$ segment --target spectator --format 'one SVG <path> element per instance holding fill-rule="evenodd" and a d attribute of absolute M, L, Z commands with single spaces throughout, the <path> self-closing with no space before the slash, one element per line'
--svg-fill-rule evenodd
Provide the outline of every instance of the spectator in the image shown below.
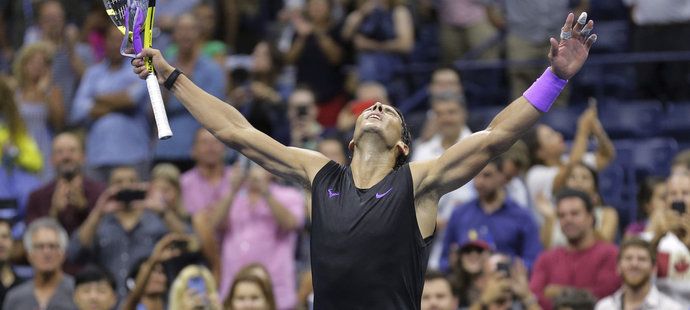
<path fill-rule="evenodd" d="M 493 25 L 488 20 L 485 8 L 480 4 L 471 0 L 443 0 L 438 2 L 437 7 L 440 16 L 440 27 L 439 40 L 441 44 L 442 58 L 443 63 L 448 65 L 464 56 L 468 51 L 482 51 L 477 55 L 482 59 L 494 59 L 499 57 L 499 49 L 497 44 L 489 45 L 490 41 L 499 34 Z"/>
<path fill-rule="evenodd" d="M 265 170 L 257 165 L 253 165 L 243 172 L 238 164 L 234 169 L 229 194 L 209 210 L 206 223 L 222 232 L 222 256 L 223 266 L 221 280 L 221 292 L 227 294 L 232 280 L 243 265 L 253 262 L 259 262 L 265 266 L 272 278 L 278 309 L 291 309 L 296 305 L 295 270 L 294 254 L 296 247 L 297 231 L 303 226 L 306 209 L 301 190 L 278 185 Z"/>
<path fill-rule="evenodd" d="M 528 151 L 526 144 L 523 141 L 519 140 L 507 151 L 502 155 L 503 161 L 503 165 L 502 169 L 508 180 L 506 187 L 509 196 L 522 207 L 532 210 L 535 215 L 538 215 L 533 204 L 530 200 L 529 193 L 525 180 L 525 174 L 530 165 Z"/>
<path fill-rule="evenodd" d="M 412 161 L 435 159 L 451 146 L 462 139 L 472 134 L 470 130 L 466 125 L 467 111 L 459 96 L 455 95 L 449 97 L 436 95 L 431 98 L 431 118 L 426 122 L 436 128 L 436 133 L 427 141 L 416 141 L 415 150 L 412 154 Z M 472 182 L 468 182 L 467 184 L 443 196 L 439 202 L 439 206 L 437 218 L 437 236 L 433 244 L 429 260 L 429 268 L 438 269 L 440 261 L 446 227 L 455 207 L 463 205 L 476 197 Z M 443 76 L 444 72 L 437 72 L 433 76 Z"/>
<path fill-rule="evenodd" d="M 55 0 L 47 0 L 39 4 L 36 10 L 37 14 L 37 25 L 28 29 L 24 38 L 24 45 L 32 44 L 40 40 L 46 41 L 53 45 L 55 53 L 53 56 L 52 67 L 52 81 L 61 89 L 66 112 L 71 111 L 76 89 L 79 82 L 88 67 L 92 62 L 92 58 L 91 51 L 88 45 L 79 42 L 79 31 L 76 26 L 66 24 L 64 5 L 59 1 Z"/>
<path fill-rule="evenodd" d="M 277 310 L 276 302 L 271 290 L 270 286 L 266 285 L 265 281 L 255 275 L 243 275 L 235 277 L 231 286 L 229 294 L 224 303 L 225 308 L 231 310 L 245 310 L 256 309 Z"/>
<path fill-rule="evenodd" d="M 225 164 L 224 160 L 226 152 L 225 146 L 207 130 L 203 128 L 199 128 L 195 133 L 193 146 L 191 150 L 191 156 L 195 161 L 195 167 L 181 175 L 180 183 L 182 191 L 183 205 L 189 213 L 193 215 L 209 208 L 218 201 L 230 191 L 229 183 L 231 174 L 231 168 Z"/>
<path fill-rule="evenodd" d="M 348 160 L 345 153 L 345 149 L 341 141 L 335 138 L 331 137 L 327 137 L 319 140 L 317 147 L 317 151 L 323 154 L 328 158 L 342 165 L 346 165 L 348 162 Z"/>
<path fill-rule="evenodd" d="M 8 292 L 25 281 L 22 277 L 18 276 L 11 261 L 10 260 L 13 254 L 13 240 L 11 232 L 12 225 L 11 222 L 5 219 L 0 219 L 0 273 L 3 277 L 0 281 L 0 304 L 1 306 Z"/>
<path fill-rule="evenodd" d="M 444 271 L 449 268 L 449 255 L 459 243 L 460 239 L 471 231 L 481 231 L 486 230 L 495 243 L 497 251 L 523 260 L 529 270 L 541 250 L 537 225 L 530 212 L 519 206 L 508 197 L 504 188 L 505 182 L 505 176 L 501 170 L 502 162 L 500 158 L 489 162 L 486 166 L 474 179 L 474 186 L 479 197 L 458 208 L 451 215 L 444 240 L 440 266 Z"/>
<path fill-rule="evenodd" d="M 433 71 L 431 77 L 431 81 L 423 94 L 428 98 L 428 109 L 433 110 L 433 103 L 437 101 L 446 102 L 457 102 L 461 107 L 460 114 L 462 121 L 462 126 L 466 126 L 467 113 L 465 104 L 466 104 L 463 87 L 458 72 L 454 69 L 450 67 L 443 67 Z M 427 112 L 424 128 L 421 130 L 418 144 L 424 143 L 431 139 L 438 137 L 440 127 L 436 122 L 438 115 Z M 404 111 L 407 107 L 403 107 L 402 103 L 400 108 Z M 453 134 L 457 135 L 459 131 Z M 413 110 L 413 107 L 408 108 Z"/>
<path fill-rule="evenodd" d="M 229 1 L 217 1 L 220 7 L 219 11 L 223 13 L 223 17 L 220 19 L 223 24 L 222 30 L 226 44 L 232 48 L 234 54 L 239 54 L 243 55 L 250 54 L 256 45 L 263 39 L 267 37 L 270 25 L 284 1 L 249 1 L 231 0 Z"/>
<path fill-rule="evenodd" d="M 690 276 L 690 268 L 685 268 L 690 260 L 690 214 L 687 210 L 687 206 L 690 206 L 690 176 L 686 174 L 676 174 L 670 176 L 667 181 L 668 194 L 666 207 L 653 213 L 648 229 L 654 237 L 651 244 L 657 244 L 657 279 L 656 284 L 660 291 L 680 303 L 685 308 L 690 307 L 690 285 L 688 280 Z"/>
<path fill-rule="evenodd" d="M 527 185 L 532 201 L 539 199 L 549 199 L 564 186 L 568 172 L 575 164 L 582 162 L 596 171 L 602 171 L 615 157 L 615 149 L 611 141 L 606 134 L 597 115 L 596 106 L 590 105 L 588 109 L 579 116 L 576 134 L 568 159 L 563 159 L 566 149 L 562 134 L 555 131 L 550 127 L 544 124 L 539 124 L 525 134 L 523 138 L 530 153 L 530 161 L 532 165 L 528 171 L 526 177 Z M 594 137 L 597 142 L 597 147 L 594 154 L 586 152 L 590 136 Z"/>
<path fill-rule="evenodd" d="M 650 309 L 679 310 L 684 309 L 681 305 L 659 291 L 652 281 L 653 275 L 655 269 L 656 257 L 653 249 L 649 242 L 639 239 L 634 238 L 624 241 L 621 245 L 618 260 L 617 272 L 619 273 L 623 281 L 623 286 L 615 293 L 599 301 L 596 306 L 597 310 L 616 309 L 624 309 L 628 308 L 637 309 Z"/>
<path fill-rule="evenodd" d="M 116 283 L 114 277 L 104 269 L 95 265 L 89 265 L 82 269 L 75 277 L 74 303 L 76 304 L 76 309 L 81 310 L 113 310 L 117 302 Z"/>
<path fill-rule="evenodd" d="M 182 270 L 172 283 L 170 289 L 168 305 L 169 309 L 189 310 L 200 309 L 215 309 L 220 310 L 221 308 L 215 281 L 209 270 L 205 267 L 200 265 L 189 265 Z"/>
<path fill-rule="evenodd" d="M 317 148 L 318 141 L 323 131 L 322 127 L 317 121 L 318 109 L 316 105 L 314 94 L 311 90 L 304 88 L 297 88 L 290 96 L 288 100 L 288 120 L 290 125 L 291 141 L 290 145 L 292 146 L 314 150 Z"/>
<path fill-rule="evenodd" d="M 414 42 L 414 33 L 412 17 L 410 12 L 400 0 L 378 0 L 376 1 L 358 1 L 358 8 L 347 16 L 342 32 L 342 36 L 346 41 L 351 41 L 357 53 L 357 73 L 360 81 L 376 81 L 389 87 L 394 78 L 395 70 L 403 65 L 403 57 L 412 51 Z"/>
<path fill-rule="evenodd" d="M 233 84 L 229 94 L 232 103 L 248 120 L 252 125 L 264 133 L 274 137 L 279 141 L 285 144 L 289 144 L 289 135 L 279 130 L 280 126 L 285 123 L 282 101 L 290 91 L 285 86 L 278 83 L 278 77 L 283 67 L 283 56 L 271 42 L 264 40 L 256 44 L 250 58 L 251 64 L 244 68 L 233 70 Z"/>
<path fill-rule="evenodd" d="M 201 27 L 196 17 L 191 14 L 182 14 L 176 21 L 173 37 L 178 48 L 177 55 L 171 58 L 171 63 L 177 67 L 210 94 L 223 99 L 226 85 L 225 78 L 222 68 L 210 58 L 202 53 L 202 42 L 199 36 Z M 195 133 L 201 126 L 174 96 L 170 96 L 166 101 L 166 109 L 169 116 L 169 123 L 175 131 L 175 138 L 156 142 L 154 159 L 158 162 L 172 162 L 182 171 L 188 170 L 193 165 L 189 152 L 192 147 Z"/>
<path fill-rule="evenodd" d="M 51 159 L 56 173 L 54 180 L 33 191 L 30 196 L 27 206 L 26 222 L 30 223 L 38 218 L 49 216 L 57 219 L 70 235 L 84 222 L 96 203 L 97 199 L 106 188 L 103 184 L 90 178 L 83 173 L 84 157 L 83 143 L 75 133 L 65 132 L 56 136 L 52 144 L 52 155 Z"/>
<path fill-rule="evenodd" d="M 93 210 L 71 239 L 69 251 L 69 259 L 73 262 L 95 262 L 107 268 L 116 278 L 118 285 L 118 296 L 125 297 L 125 282 L 128 272 L 136 261 L 151 254 L 153 248 L 157 241 L 170 231 L 181 233 L 187 230 L 187 226 L 172 209 L 162 208 L 161 204 L 148 200 L 142 200 L 146 192 L 146 188 L 138 184 L 127 184 L 139 180 L 132 168 L 120 167 L 113 170 L 112 184 L 99 198 Z M 133 179 L 126 174 L 134 175 L 135 179 L 127 181 L 117 181 L 121 179 Z"/>
<path fill-rule="evenodd" d="M 159 240 L 153 248 L 152 254 L 148 257 L 143 257 L 136 263 L 132 267 L 127 276 L 127 287 L 128 293 L 121 310 L 133 310 L 143 308 L 149 310 L 165 310 L 168 278 L 164 269 L 163 264 L 174 258 L 183 254 L 183 251 L 194 250 L 188 246 L 193 243 L 192 239 L 187 235 L 175 234 L 168 234 Z M 177 244 L 185 243 L 188 249 L 183 249 Z"/>
<path fill-rule="evenodd" d="M 151 200 L 158 201 L 163 205 L 159 207 L 169 209 L 176 214 L 177 217 L 186 222 L 190 221 L 190 217 L 183 205 L 180 181 L 180 172 L 175 165 L 167 163 L 156 164 L 151 173 L 151 178 L 148 196 L 149 196 Z"/>
<path fill-rule="evenodd" d="M 452 284 L 442 273 L 434 271 L 427 271 L 425 277 L 424 288 L 423 288 L 421 305 L 420 309 L 425 310 L 458 310 L 458 296 L 456 295 L 457 291 L 454 289 Z"/>
<path fill-rule="evenodd" d="M 492 24 L 501 31 L 507 31 L 506 46 L 506 57 L 508 61 L 519 62 L 539 61 L 543 62 L 547 60 L 544 51 L 549 49 L 549 38 L 557 34 L 562 26 L 562 21 L 555 17 L 564 15 L 571 11 L 575 11 L 577 16 L 588 7 L 589 0 L 572 1 L 568 0 L 546 0 L 534 1 L 524 0 L 514 1 L 492 0 L 481 0 L 487 4 L 487 14 Z M 511 89 L 511 98 L 520 97 L 536 78 L 542 74 L 540 63 L 523 66 L 509 66 L 508 73 Z M 565 105 L 568 101 L 569 92 L 566 88 L 560 95 L 555 105 Z M 534 29 L 535 24 L 540 25 L 539 29 Z"/>
<path fill-rule="evenodd" d="M 538 296 L 540 305 L 547 310 L 552 309 L 552 300 L 567 288 L 571 287 L 590 290 L 597 298 L 602 298 L 614 292 L 620 286 L 620 279 L 615 273 L 617 250 L 616 246 L 610 243 L 596 239 L 594 231 L 594 224 L 593 205 L 588 194 L 579 191 L 566 189 L 557 195 L 556 200 L 557 215 L 561 224 L 561 228 L 568 242 L 567 246 L 560 246 L 544 252 L 539 256 L 534 266 L 530 281 L 530 289 Z"/>
<path fill-rule="evenodd" d="M 161 35 L 156 38 L 153 45 L 165 50 L 171 43 L 171 36 L 174 37 L 175 29 L 182 15 L 192 12 L 196 5 L 202 1 L 198 0 L 158 0 L 156 8 L 156 27 L 160 28 L 162 31 Z"/>
<path fill-rule="evenodd" d="M 198 23 L 198 33 L 199 41 L 201 44 L 201 53 L 206 57 L 215 61 L 218 65 L 222 66 L 225 64 L 227 52 L 227 46 L 221 41 L 213 40 L 213 36 L 215 31 L 216 19 L 216 12 L 210 4 L 202 2 L 195 7 L 193 11 L 194 16 Z M 179 52 L 179 47 L 176 43 L 172 43 L 165 51 L 167 56 L 176 58 Z"/>
<path fill-rule="evenodd" d="M 28 196 L 32 190 L 40 185 L 40 181 L 35 173 L 41 171 L 43 164 L 43 159 L 39 148 L 27 129 L 24 121 L 21 117 L 14 99 L 14 94 L 8 85 L 6 80 L 0 78 L 0 158 L 2 162 L 0 166 L 0 198 L 6 201 L 9 205 L 10 214 L 3 214 L 3 217 L 19 220 L 23 219 Z"/>
<path fill-rule="evenodd" d="M 51 68 L 53 57 L 52 47 L 47 43 L 39 42 L 22 47 L 13 64 L 13 73 L 17 83 L 15 95 L 20 113 L 28 127 L 28 131 L 37 143 L 45 160 L 51 157 L 50 153 L 52 133 L 58 132 L 63 128 L 65 120 L 65 109 L 61 91 L 52 80 Z M 46 178 L 52 177 L 52 165 L 45 163 L 42 175 Z"/>
<path fill-rule="evenodd" d="M 461 240 L 458 248 L 456 252 L 451 253 L 449 261 L 452 268 L 450 276 L 455 286 L 456 294 L 459 298 L 459 305 L 463 308 L 467 308 L 476 301 L 479 300 L 480 291 L 476 281 L 480 278 L 485 263 L 488 259 L 495 247 L 487 232 L 470 230 Z"/>
<path fill-rule="evenodd" d="M 349 135 L 344 138 L 345 141 L 349 142 L 357 118 L 361 112 L 377 102 L 390 105 L 390 101 L 385 87 L 381 84 L 377 82 L 363 82 L 358 85 L 355 96 L 355 100 L 347 104 L 339 113 L 336 127 L 339 132 L 344 135 Z"/>
<path fill-rule="evenodd" d="M 686 51 L 690 50 L 690 44 L 685 40 L 677 42 L 676 38 L 690 35 L 690 10 L 685 3 L 678 3 L 671 1 L 631 0 L 624 0 L 623 3 L 630 7 L 631 17 L 634 27 L 632 33 L 632 50 L 636 52 L 652 52 Z M 636 72 L 639 95 L 644 98 L 654 98 L 666 101 L 677 101 L 690 99 L 690 94 L 686 86 L 687 74 L 690 67 L 687 61 L 677 62 L 645 62 L 637 64 Z"/>
<path fill-rule="evenodd" d="M 522 309 L 535 310 L 540 309 L 535 296 L 530 291 L 528 281 L 528 272 L 521 260 L 517 259 L 513 260 L 512 265 L 509 258 L 501 254 L 494 254 L 484 262 L 481 275 L 477 281 L 477 285 L 480 291 L 479 298 L 470 306 L 469 310 L 492 309 Z"/>
<path fill-rule="evenodd" d="M 638 207 L 637 214 L 637 221 L 628 225 L 625 231 L 625 238 L 630 237 L 639 236 L 643 238 L 642 235 L 647 229 L 649 219 L 656 210 L 666 209 L 666 202 L 667 191 L 665 179 L 657 177 L 648 177 L 642 181 L 639 187 L 637 195 L 637 203 Z M 652 238 L 647 238 L 648 240 Z"/>
<path fill-rule="evenodd" d="M 147 118 L 150 105 L 146 101 L 147 94 L 145 84 L 132 75 L 128 59 L 122 57 L 119 52 L 122 35 L 116 27 L 109 27 L 106 36 L 106 58 L 101 62 L 87 69 L 79 87 L 71 115 L 72 123 L 88 127 L 86 142 L 87 174 L 102 182 L 106 181 L 114 167 L 125 165 L 135 166 L 140 176 L 146 176 L 149 170 L 150 144 L 149 126 Z"/>
<path fill-rule="evenodd" d="M 8 292 L 3 304 L 3 309 L 76 309 L 72 299 L 74 288 L 74 278 L 62 272 L 61 267 L 65 259 L 65 251 L 67 247 L 68 237 L 66 232 L 56 220 L 48 218 L 42 218 L 29 225 L 23 239 L 24 247 L 28 253 L 28 259 L 34 271 L 34 278 L 14 288 Z"/>
<path fill-rule="evenodd" d="M 597 238 L 609 242 L 614 242 L 618 231 L 618 213 L 613 207 L 607 206 L 603 203 L 601 196 L 598 192 L 598 177 L 596 172 L 591 168 L 581 163 L 574 163 L 566 177 L 566 187 L 584 192 L 589 195 L 594 205 L 595 231 Z M 565 245 L 567 242 L 556 219 L 554 210 L 549 201 L 542 199 L 538 199 L 536 204 L 547 204 L 539 208 L 544 219 L 544 223 L 542 227 L 542 241 L 545 248 Z"/>
<path fill-rule="evenodd" d="M 686 174 L 690 173 L 690 149 L 681 151 L 675 155 L 672 161 L 671 174 Z"/>
<path fill-rule="evenodd" d="M 345 104 L 345 100 L 342 87 L 343 83 L 342 65 L 344 57 L 343 44 L 340 37 L 340 29 L 331 14 L 334 1 L 324 0 L 308 0 L 303 14 L 298 11 L 290 15 L 290 21 L 296 32 L 289 50 L 286 55 L 286 63 L 295 65 L 297 69 L 296 83 L 305 85 L 314 90 L 315 101 L 319 107 L 318 120 L 324 127 L 331 127 L 336 124 L 338 112 Z"/>

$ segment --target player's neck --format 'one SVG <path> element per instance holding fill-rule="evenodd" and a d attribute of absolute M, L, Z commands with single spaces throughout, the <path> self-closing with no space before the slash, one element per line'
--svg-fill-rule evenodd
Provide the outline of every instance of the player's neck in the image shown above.
<path fill-rule="evenodd" d="M 373 186 L 386 176 L 392 169 L 395 163 L 395 152 L 386 149 L 379 146 L 364 143 L 360 143 L 356 145 L 351 164 L 351 168 L 355 185 L 359 188 L 365 189 Z"/>

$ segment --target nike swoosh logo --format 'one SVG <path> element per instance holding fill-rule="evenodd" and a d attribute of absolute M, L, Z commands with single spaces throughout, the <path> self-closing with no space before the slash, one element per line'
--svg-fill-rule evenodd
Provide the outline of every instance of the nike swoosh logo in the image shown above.
<path fill-rule="evenodd" d="M 382 194 L 381 194 L 377 192 L 376 194 L 376 198 L 378 199 L 382 198 L 387 195 L 387 194 L 391 192 L 392 188 L 393 187 L 389 188 L 389 190 Z"/>
<path fill-rule="evenodd" d="M 329 198 L 332 198 L 339 195 L 341 194 L 337 192 L 335 192 L 330 188 L 329 187 L 328 192 Z"/>

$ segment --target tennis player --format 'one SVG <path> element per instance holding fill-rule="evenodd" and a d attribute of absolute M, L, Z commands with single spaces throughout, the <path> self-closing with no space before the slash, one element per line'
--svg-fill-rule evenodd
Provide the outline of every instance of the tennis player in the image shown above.
<path fill-rule="evenodd" d="M 134 62 L 134 72 L 144 79 L 148 73 L 141 57 L 152 57 L 159 81 L 174 93 L 199 122 L 222 141 L 275 174 L 301 183 L 312 192 L 312 229 L 311 250 L 315 309 L 419 309 L 430 242 L 434 234 L 438 201 L 441 196 L 465 184 L 492 159 L 506 150 L 548 110 L 569 79 L 581 69 L 597 36 L 589 34 L 593 27 L 593 21 L 586 22 L 586 14 L 576 20 L 571 12 L 562 29 L 560 42 L 552 38 L 549 56 L 551 65 L 527 91 L 498 114 L 487 128 L 456 143 L 437 159 L 407 163 L 410 146 L 410 134 L 400 111 L 391 106 L 377 103 L 361 113 L 357 119 L 353 137 L 349 144 L 353 159 L 348 167 L 339 165 L 317 152 L 284 146 L 254 128 L 236 109 L 201 90 L 179 71 L 167 63 L 158 50 L 145 49 Z"/>

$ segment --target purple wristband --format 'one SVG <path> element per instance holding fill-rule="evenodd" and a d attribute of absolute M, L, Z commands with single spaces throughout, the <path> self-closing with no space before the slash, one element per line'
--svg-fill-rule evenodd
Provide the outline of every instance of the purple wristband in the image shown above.
<path fill-rule="evenodd" d="M 549 66 L 544 72 L 522 95 L 536 108 L 542 112 L 548 112 L 548 111 L 567 83 L 569 81 L 561 79 L 553 73 Z"/>

